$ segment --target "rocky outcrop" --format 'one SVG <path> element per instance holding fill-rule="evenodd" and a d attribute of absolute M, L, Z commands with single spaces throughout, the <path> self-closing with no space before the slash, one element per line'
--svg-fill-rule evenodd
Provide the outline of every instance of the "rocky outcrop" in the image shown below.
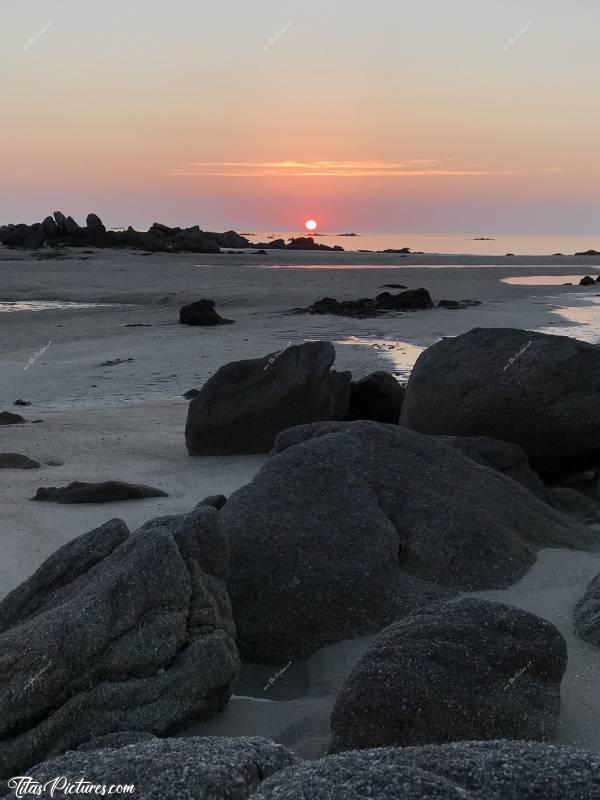
<path fill-rule="evenodd" d="M 103 248 L 112 247 L 138 248 L 153 252 L 186 252 L 219 253 L 221 247 L 248 247 L 252 244 L 245 238 L 232 231 L 217 233 L 202 231 L 197 225 L 189 228 L 170 227 L 155 222 L 147 232 L 136 231 L 131 226 L 121 231 L 107 230 L 99 216 L 93 213 L 88 214 L 85 227 L 80 227 L 72 217 L 66 217 L 61 211 L 55 211 L 53 217 L 46 217 L 43 222 L 32 225 L 21 224 L 1 226 L 0 231 L 0 244 L 12 247 L 31 249 L 47 246 L 53 247 L 62 246 L 82 247 L 91 246 Z"/>
<path fill-rule="evenodd" d="M 266 453 L 273 447 L 277 434 L 289 427 L 312 421 L 343 419 L 348 407 L 351 377 L 349 373 L 338 373 L 331 370 L 335 357 L 334 346 L 330 342 L 314 341 L 289 347 L 261 358 L 234 362 L 224 365 L 203 386 L 199 395 L 190 402 L 185 434 L 189 455 L 223 455 L 249 453 Z"/>
<path fill-rule="evenodd" d="M 141 499 L 155 497 L 164 497 L 169 496 L 163 491 L 152 487 L 119 481 L 108 481 L 96 483 L 81 482 L 77 481 L 69 484 L 65 487 L 40 487 L 32 500 L 53 502 L 65 504 L 74 503 L 102 503 Z"/>
<path fill-rule="evenodd" d="M 592 277 L 586 275 L 579 281 L 579 285 L 584 286 L 595 286 L 596 284 L 596 280 Z"/>
<path fill-rule="evenodd" d="M 433 302 L 427 290 L 421 288 L 414 290 L 409 290 L 394 294 L 387 292 L 379 294 L 375 299 L 367 298 L 345 301 L 339 301 L 334 298 L 325 297 L 303 310 L 312 314 L 328 314 L 361 318 L 375 317 L 390 311 L 412 311 L 422 309 L 429 309 L 433 307 Z"/>
<path fill-rule="evenodd" d="M 544 474 L 572 458 L 579 468 L 600 462 L 600 418 L 596 412 L 600 392 L 600 347 L 564 336 L 557 336 L 515 329 L 476 329 L 457 337 L 444 339 L 422 353 L 416 363 L 407 386 L 400 423 L 421 433 L 469 436 L 487 436 L 515 443 L 522 447 L 532 461 L 533 468 Z"/>
<path fill-rule="evenodd" d="M 64 545 L 45 561 L 34 575 L 0 602 L 0 777 L 28 774 L 21 770 L 97 736 L 133 730 L 164 734 L 192 721 L 210 717 L 226 705 L 239 667 L 231 609 L 225 585 L 229 567 L 229 548 L 216 510 L 204 506 L 185 515 L 153 519 L 131 535 L 122 521 L 116 519 Z"/>
<path fill-rule="evenodd" d="M 600 757 L 595 753 L 573 748 L 533 742 L 494 741 L 490 742 L 468 742 L 424 747 L 390 748 L 343 753 L 285 769 L 266 780 L 253 795 L 253 800 L 329 800 L 336 798 L 348 800 L 482 800 L 597 800 L 600 796 Z"/>
<path fill-rule="evenodd" d="M 232 320 L 222 318 L 216 311 L 214 301 L 206 299 L 202 299 L 183 306 L 180 310 L 179 323 L 195 326 L 212 326 L 228 324 L 233 324 Z"/>
<path fill-rule="evenodd" d="M 377 371 L 351 384 L 350 404 L 345 419 L 349 421 L 356 420 L 370 420 L 398 425 L 404 394 L 404 389 L 392 374 L 382 371 Z"/>
<path fill-rule="evenodd" d="M 85 784 L 80 793 L 97 797 L 95 792 L 85 791 L 89 784 L 97 786 L 134 786 L 133 792 L 115 796 L 135 797 L 141 800 L 181 800 L 185 798 L 204 798 L 212 800 L 246 800 L 265 778 L 299 761 L 289 750 L 266 739 L 255 737 L 199 737 L 162 739 L 133 733 L 127 735 L 102 737 L 81 748 L 35 766 L 26 775 L 42 788 L 35 796 L 45 800 L 78 796 L 67 788 L 75 785 L 83 777 Z M 16 782 L 6 784 L 11 791 L 1 797 L 15 799 Z"/>
<path fill-rule="evenodd" d="M 252 246 L 259 248 L 266 249 L 300 250 L 344 252 L 344 248 L 338 245 L 332 247 L 327 245 L 315 242 L 313 237 L 298 237 L 290 240 L 286 245 L 285 239 L 274 239 L 265 243 L 261 242 Z"/>
<path fill-rule="evenodd" d="M 551 738 L 555 730 L 560 704 L 560 684 L 567 665 L 567 646 L 561 634 L 551 623 L 524 611 L 502 604 L 467 598 L 460 602 L 434 605 L 413 613 L 382 631 L 353 670 L 337 698 L 331 719 L 332 751 L 464 741 L 478 741 L 491 739 L 544 740 Z"/>
<path fill-rule="evenodd" d="M 419 607 L 446 598 L 456 591 L 505 588 L 526 573 L 535 562 L 538 549 L 547 546 L 593 548 L 597 537 L 590 530 L 570 521 L 511 479 L 478 464 L 446 444 L 401 427 L 371 422 L 316 423 L 288 430 L 278 437 L 275 455 L 248 485 L 233 493 L 221 513 L 232 547 L 232 576 L 229 584 L 238 632 L 238 643 L 246 660 L 277 662 L 306 657 L 323 645 L 377 631 Z"/>

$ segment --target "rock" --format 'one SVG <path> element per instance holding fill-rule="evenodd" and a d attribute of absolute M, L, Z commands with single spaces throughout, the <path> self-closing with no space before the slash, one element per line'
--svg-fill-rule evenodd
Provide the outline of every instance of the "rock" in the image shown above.
<path fill-rule="evenodd" d="M 345 250 L 340 246 L 331 247 L 320 243 L 316 243 L 312 237 L 297 237 L 289 242 L 285 248 L 288 250 L 308 250 L 331 251 L 342 252 Z"/>
<path fill-rule="evenodd" d="M 530 613 L 506 605 L 474 599 L 466 599 L 456 603 L 444 603 L 416 611 L 382 631 L 354 668 L 337 697 L 331 720 L 332 752 L 346 750 L 491 739 L 546 740 L 554 734 L 560 706 L 560 684 L 567 665 L 567 644 L 553 624 Z"/>
<path fill-rule="evenodd" d="M 23 246 L 28 249 L 38 249 L 44 244 L 46 237 L 43 227 L 41 223 L 31 225 Z"/>
<path fill-rule="evenodd" d="M 16 453 L 12 453 L 0 453 L 0 468 L 29 469 L 40 468 L 40 463 L 23 455 Z"/>
<path fill-rule="evenodd" d="M 6 411 L 0 413 L 0 425 L 8 425 L 24 423 L 25 419 L 21 415 Z"/>
<path fill-rule="evenodd" d="M 377 371 L 351 384 L 350 404 L 345 419 L 350 420 L 371 420 L 385 423 L 398 424 L 402 404 L 404 396 L 404 390 L 392 374 L 382 371 Z"/>
<path fill-rule="evenodd" d="M 335 357 L 335 350 L 330 342 L 312 341 L 299 345 L 294 345 L 261 358 L 234 362 L 222 366 L 203 386 L 199 396 L 190 402 L 185 433 L 187 449 L 190 455 L 223 455 L 257 453 L 266 453 L 273 447 L 277 434 L 289 427 L 307 422 L 342 419 L 348 408 L 351 376 L 349 372 L 339 373 L 331 370 Z"/>
<path fill-rule="evenodd" d="M 0 242 L 6 246 L 11 247 L 25 247 L 30 233 L 30 226 L 23 224 L 18 224 L 16 225 L 10 225 L 5 227 L 0 230 Z"/>
<path fill-rule="evenodd" d="M 466 308 L 473 307 L 481 305 L 481 301 L 477 301 L 466 299 L 461 301 L 451 300 L 440 300 L 437 307 L 445 308 L 451 310 L 461 310 Z"/>
<path fill-rule="evenodd" d="M 31 401 L 27 401 L 22 399 L 18 399 L 14 401 L 13 405 L 22 406 L 29 406 L 31 405 Z"/>
<path fill-rule="evenodd" d="M 325 297 L 317 301 L 306 309 L 307 312 L 313 314 L 329 314 L 359 318 L 364 318 L 377 316 L 382 312 L 375 300 L 368 298 L 346 301 L 338 301 L 333 298 L 329 298 Z"/>
<path fill-rule="evenodd" d="M 80 227 L 70 215 L 66 220 L 64 226 L 67 234 L 71 235 L 75 235 L 80 234 L 82 230 Z M 89 227 L 89 221 L 88 224 Z"/>
<path fill-rule="evenodd" d="M 221 513 L 232 547 L 232 573 L 229 586 L 238 632 L 238 645 L 246 661 L 283 663 L 305 657 L 326 644 L 375 632 L 425 604 L 449 598 L 454 592 L 508 587 L 532 567 L 540 547 L 595 548 L 596 534 L 563 516 L 511 479 L 478 464 L 442 442 L 398 426 L 362 421 L 305 425 L 285 431 L 277 438 L 276 453 L 260 470 L 252 482 L 232 494 Z M 478 488 L 465 493 L 464 486 Z"/>
<path fill-rule="evenodd" d="M 198 326 L 211 326 L 229 324 L 234 322 L 223 318 L 216 312 L 214 300 L 202 299 L 184 306 L 180 310 L 179 323 Z"/>
<path fill-rule="evenodd" d="M 47 239 L 53 239 L 58 237 L 59 233 L 59 228 L 57 224 L 54 219 L 50 215 L 44 219 L 42 225 L 46 240 Z"/>
<path fill-rule="evenodd" d="M 98 736 L 127 731 L 143 731 L 162 735 L 211 716 L 225 707 L 239 669 L 231 611 L 225 583 L 229 567 L 229 549 L 216 510 L 204 507 L 189 514 L 152 519 L 131 535 L 122 521 L 116 519 L 67 543 L 47 559 L 32 577 L 8 595 L 0 604 L 0 777 L 28 774 L 22 770 Z"/>
<path fill-rule="evenodd" d="M 215 240 L 220 247 L 235 248 L 240 249 L 249 247 L 251 245 L 250 241 L 233 230 L 230 230 L 223 233 L 215 233 L 211 232 L 206 235 Z"/>
<path fill-rule="evenodd" d="M 596 250 L 591 249 L 583 252 L 577 252 L 576 251 L 575 256 L 600 256 L 600 251 L 596 251 Z"/>
<path fill-rule="evenodd" d="M 119 365 L 123 363 L 133 362 L 135 360 L 131 358 L 123 359 L 119 358 L 102 362 L 100 366 L 104 367 L 113 366 Z"/>
<path fill-rule="evenodd" d="M 543 473 L 575 456 L 580 468 L 587 460 L 597 464 L 600 447 L 600 419 L 597 413 L 597 398 L 600 394 L 600 348 L 572 338 L 513 329 L 494 329 L 476 328 L 455 338 L 444 339 L 420 354 L 408 382 L 400 423 L 421 433 L 469 436 L 487 436 L 519 444 L 530 458 L 533 468 Z"/>
<path fill-rule="evenodd" d="M 66 216 L 60 211 L 54 211 L 53 214 L 58 234 L 61 235 L 66 234 L 67 232 L 66 224 L 67 220 Z"/>
<path fill-rule="evenodd" d="M 580 280 L 579 285 L 584 286 L 595 285 L 596 283 L 595 279 L 591 277 L 586 275 Z"/>
<path fill-rule="evenodd" d="M 94 213 L 89 213 L 86 218 L 86 226 L 88 230 L 94 234 L 106 234 L 106 229 L 100 218 Z M 66 227 L 66 219 L 65 221 L 65 229 Z"/>
<path fill-rule="evenodd" d="M 433 303 L 429 292 L 422 287 L 417 289 L 404 291 L 394 295 L 388 292 L 384 292 L 375 298 L 380 308 L 398 311 L 425 309 L 433 308 Z"/>
<path fill-rule="evenodd" d="M 489 742 L 468 742 L 405 748 L 385 748 L 344 753 L 304 763 L 281 771 L 267 779 L 252 796 L 252 800 L 331 800 L 336 797 L 343 800 L 476 800 L 597 800 L 600 796 L 600 758 L 597 754 L 574 748 L 534 742 L 493 741 Z"/>
<path fill-rule="evenodd" d="M 380 288 L 405 289 L 408 287 L 404 286 L 404 285 L 393 283 L 390 284 L 386 284 L 381 286 Z"/>
<path fill-rule="evenodd" d="M 36 494 L 31 500 L 54 502 L 63 504 L 82 503 L 102 503 L 141 499 L 153 497 L 167 497 L 167 493 L 155 488 L 143 485 L 132 484 L 119 481 L 109 481 L 94 483 L 76 481 L 69 484 L 65 487 L 44 487 L 38 488 Z"/>
<path fill-rule="evenodd" d="M 190 229 L 176 234 L 173 240 L 173 244 L 172 249 L 187 252 L 212 253 L 216 253 L 220 252 L 220 248 L 217 242 L 207 234 L 201 231 L 196 231 Z"/>
<path fill-rule="evenodd" d="M 564 487 L 554 487 L 548 490 L 548 502 L 555 508 L 565 514 L 571 516 L 576 519 L 585 524 L 600 523 L 600 503 L 593 499 L 578 491 Z"/>
<path fill-rule="evenodd" d="M 597 647 L 600 647 L 600 574 L 590 582 L 584 594 L 577 603 L 574 610 L 574 628 L 577 635 L 585 641 Z"/>
<path fill-rule="evenodd" d="M 217 495 L 212 495 L 207 497 L 200 502 L 197 507 L 205 506 L 209 506 L 219 510 L 223 508 L 227 502 L 227 497 L 221 494 Z"/>
<path fill-rule="evenodd" d="M 198 389 L 190 389 L 183 394 L 184 399 L 192 399 L 200 395 L 200 390 Z"/>
<path fill-rule="evenodd" d="M 518 445 L 484 436 L 470 436 L 466 437 L 452 436 L 439 436 L 438 440 L 451 446 L 478 463 L 500 472 L 521 484 L 529 491 L 540 499 L 552 505 L 550 494 L 548 489 L 539 476 L 530 466 L 529 460 L 525 452 Z"/>
<path fill-rule="evenodd" d="M 134 786 L 134 792 L 115 796 L 131 796 L 146 800 L 181 800 L 187 798 L 218 800 L 246 800 L 263 780 L 299 761 L 289 750 L 267 739 L 256 737 L 240 737 L 140 738 L 133 734 L 131 744 L 110 744 L 110 737 L 103 737 L 98 744 L 106 739 L 104 746 L 93 749 L 80 748 L 38 765 L 28 772 L 28 776 L 41 788 L 35 795 L 44 800 L 77 796 L 67 790 L 67 785 L 75 786 L 82 777 L 86 783 L 80 791 L 84 793 L 88 784 Z M 12 792 L 1 797 L 14 799 L 16 784 L 9 783 Z M 58 776 L 57 791 L 52 794 L 50 789 Z"/>

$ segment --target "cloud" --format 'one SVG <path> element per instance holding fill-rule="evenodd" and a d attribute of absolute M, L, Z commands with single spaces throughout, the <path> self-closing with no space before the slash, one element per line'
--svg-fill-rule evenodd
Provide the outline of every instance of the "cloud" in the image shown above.
<path fill-rule="evenodd" d="M 188 162 L 183 167 L 167 170 L 167 174 L 173 177 L 188 177 L 199 176 L 235 178 L 252 177 L 257 178 L 280 177 L 409 177 L 420 176 L 429 177 L 452 176 L 509 175 L 520 174 L 513 171 L 505 171 L 452 167 L 447 164 L 450 158 L 436 161 L 431 159 L 419 159 L 395 162 L 367 160 L 363 161 L 324 161 L 300 162 L 291 160 L 275 162 L 229 162 L 225 161 L 203 162 Z"/>

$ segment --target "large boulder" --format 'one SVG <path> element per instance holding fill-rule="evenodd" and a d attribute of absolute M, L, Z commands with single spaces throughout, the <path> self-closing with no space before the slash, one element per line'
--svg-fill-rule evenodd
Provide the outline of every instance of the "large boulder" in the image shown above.
<path fill-rule="evenodd" d="M 229 567 L 228 545 L 216 509 L 201 507 L 186 515 L 153 519 L 131 535 L 122 521 L 116 519 L 64 545 L 42 564 L 36 573 L 0 602 L 0 777 L 23 774 L 31 765 L 76 746 L 94 736 L 130 730 L 164 734 L 198 719 L 208 718 L 226 706 L 239 666 L 230 604 L 225 584 Z"/>
<path fill-rule="evenodd" d="M 477 328 L 460 336 L 442 340 L 422 353 L 416 363 L 408 383 L 400 423 L 421 433 L 469 436 L 488 436 L 519 444 L 533 460 L 533 466 L 542 469 L 547 464 L 587 453 L 595 464 L 600 450 L 600 417 L 597 412 L 600 395 L 600 347 L 570 338 L 515 329 L 487 329 Z"/>
<path fill-rule="evenodd" d="M 540 547 L 594 548 L 597 536 L 549 507 L 512 479 L 474 462 L 443 442 L 397 426 L 371 422 L 317 423 L 286 431 L 277 439 L 278 454 L 265 464 L 251 483 L 235 492 L 221 512 L 232 547 L 232 572 L 230 586 L 240 649 L 247 660 L 278 662 L 302 658 L 329 643 L 377 631 L 418 607 L 445 598 L 456 591 L 505 588 L 529 571 Z"/>
<path fill-rule="evenodd" d="M 133 797 L 142 800 L 181 800 L 186 797 L 204 800 L 246 800 L 262 781 L 280 770 L 296 763 L 297 759 L 289 750 L 266 739 L 255 737 L 198 737 L 161 739 L 133 734 L 119 737 L 103 737 L 66 754 L 40 764 L 27 771 L 30 794 L 34 783 L 41 788 L 34 795 L 42 800 L 70 798 L 78 794 L 73 788 L 83 778 L 82 794 L 96 796 L 103 793 L 88 790 L 89 784 L 100 787 L 121 786 L 135 787 L 132 791 L 112 795 L 118 797 Z M 9 792 L 0 797 L 13 800 L 20 780 L 16 777 L 6 783 Z M 21 777 L 22 789 L 26 785 Z"/>
<path fill-rule="evenodd" d="M 385 748 L 339 754 L 285 769 L 266 780 L 252 796 L 254 800 L 329 800 L 336 798 L 343 800 L 497 800 L 600 800 L 600 755 L 583 750 L 534 742 L 495 741 L 491 742 L 463 742 L 451 744 L 404 748 Z"/>
<path fill-rule="evenodd" d="M 370 420 L 387 423 L 398 424 L 402 404 L 404 396 L 404 389 L 392 374 L 382 371 L 377 371 L 351 384 L 351 390 L 349 407 L 346 416 L 346 420 Z"/>
<path fill-rule="evenodd" d="M 223 455 L 247 453 L 266 453 L 273 447 L 277 434 L 289 427 L 314 421 L 343 419 L 348 407 L 351 377 L 349 372 L 338 373 L 331 370 L 335 357 L 335 350 L 331 342 L 311 341 L 256 359 L 233 362 L 223 366 L 204 384 L 199 395 L 190 402 L 185 433 L 187 447 L 190 455 Z"/>
<path fill-rule="evenodd" d="M 457 603 L 444 603 L 416 611 L 382 631 L 350 674 L 337 698 L 331 719 L 332 751 L 490 739 L 547 740 L 554 732 L 560 706 L 560 684 L 567 665 L 567 646 L 561 634 L 552 624 L 530 613 L 504 605 L 475 599 L 467 599 Z"/>
<path fill-rule="evenodd" d="M 575 605 L 574 614 L 574 625 L 575 631 L 580 638 L 600 648 L 600 573 L 589 584 L 584 594 Z"/>

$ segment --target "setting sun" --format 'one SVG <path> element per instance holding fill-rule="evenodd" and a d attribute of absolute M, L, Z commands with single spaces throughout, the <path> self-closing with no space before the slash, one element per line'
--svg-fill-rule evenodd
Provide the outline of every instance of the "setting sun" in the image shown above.
<path fill-rule="evenodd" d="M 317 228 L 318 224 L 316 220 L 310 219 L 305 222 L 305 226 L 306 230 L 310 232 L 314 232 Z"/>

